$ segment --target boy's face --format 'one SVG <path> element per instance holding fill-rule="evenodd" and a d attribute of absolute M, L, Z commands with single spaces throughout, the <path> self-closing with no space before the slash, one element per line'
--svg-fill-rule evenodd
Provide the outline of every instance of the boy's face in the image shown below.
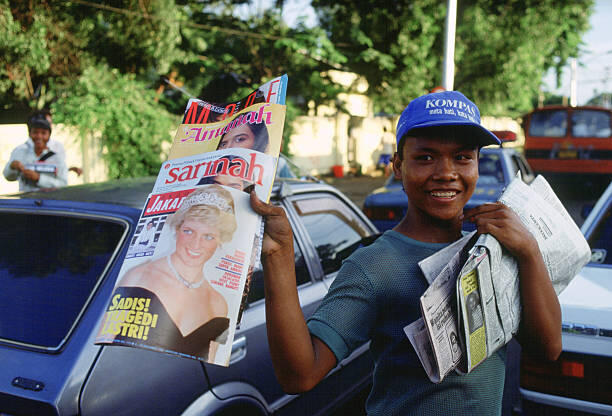
<path fill-rule="evenodd" d="M 30 137 L 34 144 L 35 150 L 37 154 L 43 151 L 47 147 L 47 143 L 50 138 L 50 131 L 44 128 L 34 127 L 29 130 Z"/>
<path fill-rule="evenodd" d="M 406 194 L 409 200 L 408 213 L 415 219 L 451 221 L 458 218 L 462 213 L 464 207 L 474 192 L 478 176 L 478 147 L 474 144 L 465 144 L 463 140 L 435 138 L 414 138 L 410 137 L 405 140 L 402 151 L 403 159 L 396 154 L 393 161 L 393 165 L 395 177 L 401 180 Z"/>

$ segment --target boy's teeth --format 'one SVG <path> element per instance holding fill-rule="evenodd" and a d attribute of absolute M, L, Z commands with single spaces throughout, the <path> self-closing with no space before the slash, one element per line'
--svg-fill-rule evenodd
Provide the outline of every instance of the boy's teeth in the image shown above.
<path fill-rule="evenodd" d="M 452 197 L 456 195 L 456 192 L 452 191 L 440 192 L 442 191 L 435 191 L 430 193 L 433 194 L 431 195 L 438 197 Z"/>

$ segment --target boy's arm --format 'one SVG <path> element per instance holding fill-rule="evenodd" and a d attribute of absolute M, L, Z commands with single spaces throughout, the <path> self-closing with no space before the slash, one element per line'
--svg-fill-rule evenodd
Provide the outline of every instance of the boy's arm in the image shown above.
<path fill-rule="evenodd" d="M 266 322 L 269 345 L 276 376 L 284 390 L 289 393 L 303 392 L 312 389 L 336 364 L 336 357 L 325 343 L 310 334 L 300 306 L 296 283 L 294 259 L 293 234 L 283 208 L 263 203 L 257 197 L 255 192 L 251 192 L 251 207 L 266 220 L 262 251 L 266 309 Z"/>
<path fill-rule="evenodd" d="M 467 218 L 475 223 L 479 234 L 488 233 L 492 235 L 517 259 L 519 270 L 522 307 L 522 315 L 520 332 L 521 344 L 523 348 L 539 353 L 550 360 L 556 360 L 562 351 L 561 330 L 561 312 L 558 300 L 536 240 L 521 222 L 517 215 L 509 208 L 498 202 L 491 204 L 485 204 L 464 213 Z"/>

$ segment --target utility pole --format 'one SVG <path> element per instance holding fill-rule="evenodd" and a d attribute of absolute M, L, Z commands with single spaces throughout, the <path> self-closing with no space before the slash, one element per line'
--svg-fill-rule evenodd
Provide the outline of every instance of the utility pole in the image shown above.
<path fill-rule="evenodd" d="M 454 58 L 455 42 L 456 24 L 457 4 L 457 0 L 447 0 L 446 32 L 445 34 L 444 49 L 444 57 L 442 79 L 442 86 L 444 89 L 449 91 L 454 89 Z"/>
<path fill-rule="evenodd" d="M 573 57 L 570 61 L 571 74 L 570 81 L 570 107 L 577 107 L 577 59 Z"/>

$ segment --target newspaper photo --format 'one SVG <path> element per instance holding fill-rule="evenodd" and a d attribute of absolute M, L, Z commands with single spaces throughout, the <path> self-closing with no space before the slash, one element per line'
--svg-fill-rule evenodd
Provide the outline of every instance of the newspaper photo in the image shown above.
<path fill-rule="evenodd" d="M 116 285 L 96 338 L 95 343 L 143 348 L 227 366 L 249 276 L 258 259 L 261 240 L 262 219 L 251 209 L 249 193 L 253 190 L 264 202 L 269 200 L 274 179 L 285 116 L 285 105 L 259 101 L 234 112 L 230 111 L 231 105 L 224 106 L 228 117 L 220 121 L 210 121 L 200 124 L 181 124 L 176 133 L 169 160 L 163 163 L 130 242 Z M 284 97 L 284 92 L 270 86 L 286 85 L 286 75 L 272 81 L 256 91 L 268 92 L 270 97 Z M 200 106 L 201 100 L 193 101 L 201 108 L 216 111 L 218 106 Z"/>
<path fill-rule="evenodd" d="M 518 265 L 516 261 L 492 235 L 484 234 L 479 236 L 475 242 L 464 243 L 468 236 L 418 263 L 430 285 L 421 298 L 424 325 L 409 325 L 404 329 L 416 351 L 429 351 L 433 361 L 423 364 L 431 381 L 440 382 L 453 368 L 460 373 L 469 373 L 488 357 L 509 342 L 519 329 L 521 312 Z M 537 242 L 556 293 L 560 293 L 590 258 L 590 249 L 582 234 L 548 184 L 542 176 L 538 176 L 530 185 L 525 184 L 519 177 L 515 178 L 500 197 L 500 201 L 513 210 Z M 458 343 L 461 347 L 461 358 L 457 359 L 451 353 L 450 333 L 456 331 L 460 339 Z M 412 330 L 426 330 L 428 337 L 407 333 Z M 467 249 L 469 256 L 464 260 L 457 256 Z M 419 345 L 415 342 L 431 342 L 430 346 Z"/>

